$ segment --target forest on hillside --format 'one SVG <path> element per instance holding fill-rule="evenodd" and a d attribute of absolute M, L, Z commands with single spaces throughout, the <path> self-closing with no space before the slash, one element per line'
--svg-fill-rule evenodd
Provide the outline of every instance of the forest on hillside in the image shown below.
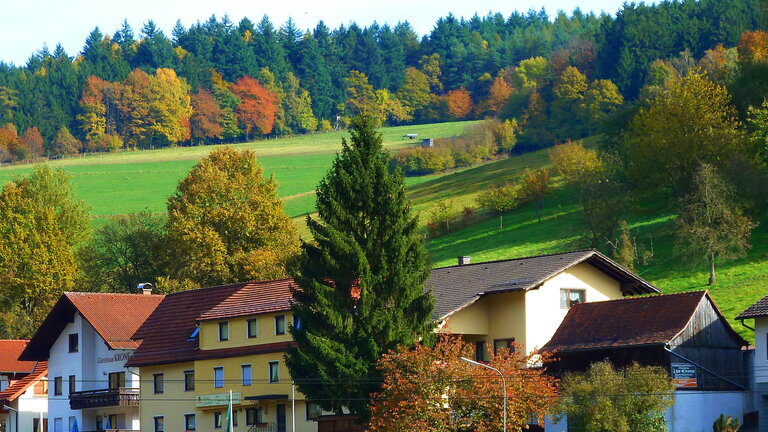
<path fill-rule="evenodd" d="M 96 151 L 238 141 L 252 138 L 305 133 L 345 127 L 351 115 L 371 113 L 387 125 L 497 116 L 516 120 L 520 148 L 548 146 L 557 141 L 594 133 L 606 115 L 643 96 L 642 89 L 659 85 L 667 71 L 657 61 L 662 60 L 679 72 L 698 65 L 720 74 L 721 83 L 728 86 L 742 112 L 768 89 L 760 68 L 741 68 L 736 48 L 745 32 L 761 28 L 762 12 L 759 0 L 662 1 L 658 5 L 626 4 L 615 16 L 586 14 L 579 10 L 550 17 L 543 10 L 458 18 L 451 15 L 438 19 L 430 33 L 420 38 L 407 22 L 363 27 L 355 23 L 332 29 L 321 22 L 306 32 L 289 20 L 278 27 L 265 15 L 258 23 L 245 18 L 238 23 L 215 16 L 186 28 L 179 22 L 168 36 L 149 19 L 137 32 L 126 23 L 111 36 L 95 27 L 79 53 L 68 53 L 60 46 L 33 53 L 25 65 L 0 64 L 0 162 Z M 555 90 L 557 82 L 585 82 L 586 87 Z"/>

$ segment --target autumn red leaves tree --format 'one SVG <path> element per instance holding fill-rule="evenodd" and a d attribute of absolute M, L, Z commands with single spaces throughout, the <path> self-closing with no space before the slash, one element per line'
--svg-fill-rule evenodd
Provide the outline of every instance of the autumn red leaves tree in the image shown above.
<path fill-rule="evenodd" d="M 442 334 L 434 347 L 418 344 L 414 349 L 388 353 L 378 362 L 384 378 L 381 391 L 372 397 L 372 415 L 369 431 L 374 432 L 401 432 L 417 430 L 423 432 L 457 432 L 461 431 L 496 432 L 502 429 L 503 415 L 503 396 L 501 379 L 496 372 L 461 361 L 460 357 L 473 358 L 473 347 L 456 336 Z M 489 351 L 487 364 L 501 371 L 506 380 L 508 430 L 521 430 L 534 419 L 541 421 L 556 406 L 556 380 L 545 373 L 542 367 L 533 367 L 547 359 L 540 356 L 524 355 L 519 351 L 502 348 L 495 353 Z"/>

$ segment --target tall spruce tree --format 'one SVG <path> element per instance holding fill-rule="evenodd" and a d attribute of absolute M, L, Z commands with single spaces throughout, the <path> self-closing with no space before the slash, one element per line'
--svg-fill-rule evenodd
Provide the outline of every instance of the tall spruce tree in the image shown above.
<path fill-rule="evenodd" d="M 365 421 L 369 415 L 369 395 L 379 389 L 381 382 L 375 365 L 381 354 L 400 346 L 409 346 L 431 333 L 430 321 L 433 305 L 431 293 L 423 291 L 428 272 L 425 250 L 416 229 L 417 219 L 410 214 L 410 204 L 405 194 L 403 178 L 400 173 L 389 173 L 387 166 L 388 157 L 382 146 L 381 134 L 375 130 L 376 119 L 359 117 L 352 120 L 351 141 L 342 140 L 342 151 L 317 189 L 318 220 L 308 218 L 307 223 L 315 241 L 302 244 L 303 254 L 295 280 L 299 287 L 294 293 L 294 316 L 299 319 L 290 332 L 298 345 L 286 354 L 286 363 L 300 391 L 326 409 L 340 414 L 343 406 Z"/>

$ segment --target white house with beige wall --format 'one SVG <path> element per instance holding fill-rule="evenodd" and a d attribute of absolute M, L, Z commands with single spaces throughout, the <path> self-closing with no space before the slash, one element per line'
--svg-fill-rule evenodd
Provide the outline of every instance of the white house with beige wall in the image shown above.
<path fill-rule="evenodd" d="M 541 347 L 549 341 L 564 318 L 572 304 L 617 299 L 628 295 L 658 293 L 655 287 L 597 251 L 581 251 L 472 264 L 467 257 L 461 257 L 459 265 L 434 269 L 427 283 L 436 298 L 436 318 L 439 323 L 439 331 L 461 335 L 468 341 L 476 343 L 476 358 L 482 360 L 487 346 L 495 350 L 514 341 L 529 353 Z"/>

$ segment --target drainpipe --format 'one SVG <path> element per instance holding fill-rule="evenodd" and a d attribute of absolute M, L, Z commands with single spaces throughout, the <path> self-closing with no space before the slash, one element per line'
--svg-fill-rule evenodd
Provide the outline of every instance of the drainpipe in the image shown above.
<path fill-rule="evenodd" d="M 744 323 L 744 319 L 742 319 L 738 321 L 740 321 L 741 325 L 750 330 L 755 331 L 755 328 L 753 328 Z"/>
<path fill-rule="evenodd" d="M 14 430 L 14 432 L 18 432 L 19 430 L 19 414 L 18 410 L 14 408 L 7 405 L 3 405 L 2 409 L 3 408 L 10 411 L 14 411 L 15 415 Z"/>
<path fill-rule="evenodd" d="M 747 388 L 742 385 L 735 382 L 705 367 L 698 363 L 679 354 L 674 352 L 669 348 L 669 344 L 664 344 L 664 349 L 671 354 L 696 366 L 708 372 L 714 376 L 733 385 L 734 385 L 743 390 L 747 390 Z"/>
<path fill-rule="evenodd" d="M 292 392 L 291 396 L 292 412 L 292 432 L 296 432 L 296 427 L 295 420 L 296 422 L 295 409 L 295 383 L 292 379 L 292 388 L 291 386 Z"/>

